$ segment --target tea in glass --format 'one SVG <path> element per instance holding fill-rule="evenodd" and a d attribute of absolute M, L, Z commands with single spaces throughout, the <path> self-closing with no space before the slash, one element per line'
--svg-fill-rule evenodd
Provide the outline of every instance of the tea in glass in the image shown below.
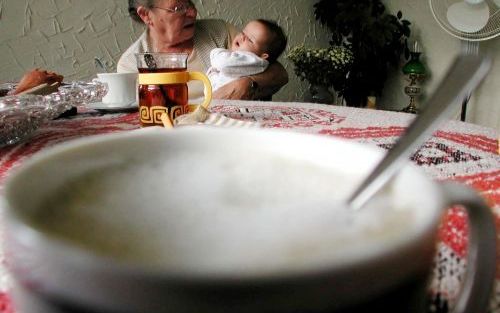
<path fill-rule="evenodd" d="M 163 126 L 162 117 L 166 113 L 171 121 L 179 116 L 190 112 L 190 106 L 188 103 L 188 89 L 187 82 L 191 80 L 200 80 L 204 82 L 206 93 L 205 100 L 202 104 L 206 109 L 211 101 L 211 86 L 209 80 L 203 73 L 197 72 L 187 72 L 187 64 L 188 54 L 184 53 L 140 53 L 136 55 L 139 74 L 139 88 L 138 86 L 140 121 L 142 127 L 153 126 Z"/>

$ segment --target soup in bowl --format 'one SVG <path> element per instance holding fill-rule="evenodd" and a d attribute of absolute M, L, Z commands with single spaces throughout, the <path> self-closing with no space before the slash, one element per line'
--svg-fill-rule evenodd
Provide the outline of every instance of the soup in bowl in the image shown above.
<path fill-rule="evenodd" d="M 445 206 L 454 201 L 456 186 L 443 188 L 427 178 L 414 166 L 409 165 L 360 211 L 352 211 L 346 203 L 347 197 L 383 156 L 382 150 L 338 139 L 272 130 L 234 130 L 194 127 L 186 127 L 172 131 L 155 128 L 78 140 L 43 151 L 24 164 L 8 181 L 6 188 L 7 225 L 6 240 L 9 267 L 14 277 L 16 303 L 27 312 L 34 308 L 48 312 L 225 312 L 368 311 L 390 305 L 395 311 L 423 312 L 439 222 Z M 481 242 L 480 257 L 469 267 L 494 270 L 494 228 L 489 211 L 473 194 L 462 200 L 480 216 L 471 222 L 471 246 L 477 245 L 475 229 L 481 228 Z M 493 279 L 474 269 L 466 280 L 474 284 L 470 292 L 488 293 Z M 484 306 L 487 300 L 471 300 L 464 289 L 466 305 Z"/>

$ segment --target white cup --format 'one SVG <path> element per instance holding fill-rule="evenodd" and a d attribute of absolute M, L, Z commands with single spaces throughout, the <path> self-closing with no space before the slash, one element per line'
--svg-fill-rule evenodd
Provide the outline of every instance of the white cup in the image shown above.
<path fill-rule="evenodd" d="M 97 80 L 104 83 L 108 84 L 108 91 L 106 95 L 102 98 L 102 103 L 111 107 L 118 107 L 129 106 L 137 103 L 137 73 L 97 73 L 98 78 Z"/>

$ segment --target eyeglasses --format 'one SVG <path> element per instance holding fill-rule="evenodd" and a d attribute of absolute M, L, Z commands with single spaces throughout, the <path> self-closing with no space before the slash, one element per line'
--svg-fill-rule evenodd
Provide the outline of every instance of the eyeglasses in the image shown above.
<path fill-rule="evenodd" d="M 154 6 L 153 8 L 160 9 L 166 11 L 170 13 L 177 14 L 182 14 L 186 13 L 189 9 L 193 9 L 195 8 L 194 4 L 190 1 L 189 1 L 185 3 L 181 3 L 171 8 L 163 8 Z"/>

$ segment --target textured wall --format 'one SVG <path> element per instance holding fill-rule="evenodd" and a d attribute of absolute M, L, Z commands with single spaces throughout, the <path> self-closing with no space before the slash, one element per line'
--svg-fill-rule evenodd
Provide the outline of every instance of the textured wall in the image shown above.
<path fill-rule="evenodd" d="M 97 55 L 107 60 L 111 66 L 136 36 L 131 22 L 127 16 L 125 1 L 97 0 L 92 1 L 76 0 L 2 0 L 0 4 L 0 56 L 0 80 L 6 80 L 16 78 L 23 74 L 26 70 L 36 67 L 42 67 L 58 71 L 70 79 L 90 78 L 95 72 L 92 58 Z"/>
<path fill-rule="evenodd" d="M 127 14 L 126 0 L 0 0 L 0 76 L 0 81 L 16 80 L 26 71 L 35 67 L 47 68 L 62 73 L 68 80 L 87 79 L 95 75 L 93 59 L 95 55 L 102 57 L 110 67 L 115 68 L 119 56 L 138 36 L 142 31 L 141 27 L 131 22 Z M 249 19 L 260 18 L 274 19 L 283 26 L 289 36 L 290 47 L 303 42 L 310 44 L 325 46 L 328 42 L 327 32 L 314 21 L 312 0 L 256 0 L 252 1 L 242 0 L 195 0 L 200 17 L 213 17 L 226 19 L 241 28 Z M 291 82 L 274 98 L 278 100 L 301 99 L 305 84 L 299 82 L 293 73 L 293 68 L 282 57 L 281 62 L 285 65 L 290 75 Z"/>

